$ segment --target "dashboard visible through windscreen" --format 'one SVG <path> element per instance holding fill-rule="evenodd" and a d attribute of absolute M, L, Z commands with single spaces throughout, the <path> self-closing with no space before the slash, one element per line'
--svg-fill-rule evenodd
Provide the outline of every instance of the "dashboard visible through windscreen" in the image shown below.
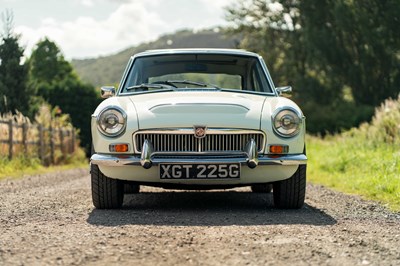
<path fill-rule="evenodd" d="M 260 61 L 257 57 L 237 55 L 221 54 L 203 54 L 168 54 L 145 56 L 136 58 L 130 68 L 122 87 L 122 93 L 135 92 L 132 88 L 142 88 L 146 87 L 147 90 L 158 90 L 168 88 L 174 89 L 187 88 L 197 89 L 212 88 L 271 93 L 272 91 L 268 82 Z"/>

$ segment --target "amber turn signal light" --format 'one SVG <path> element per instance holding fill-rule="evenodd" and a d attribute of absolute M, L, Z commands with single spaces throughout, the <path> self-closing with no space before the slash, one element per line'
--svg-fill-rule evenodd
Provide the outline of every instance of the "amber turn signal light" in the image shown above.
<path fill-rule="evenodd" d="M 287 154 L 289 150 L 289 146 L 285 145 L 270 145 L 269 148 L 269 153 L 274 154 Z"/>
<path fill-rule="evenodd" d="M 119 144 L 110 144 L 109 147 L 110 152 L 119 152 L 117 153 L 124 152 L 128 152 L 129 150 L 129 144 L 123 143 Z"/>

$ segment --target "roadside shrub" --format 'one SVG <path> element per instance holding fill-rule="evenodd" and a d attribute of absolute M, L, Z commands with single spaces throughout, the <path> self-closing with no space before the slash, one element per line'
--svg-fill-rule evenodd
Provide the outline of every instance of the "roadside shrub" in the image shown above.
<path fill-rule="evenodd" d="M 300 103 L 300 105 L 306 117 L 307 132 L 314 134 L 318 134 L 323 135 L 342 132 L 358 126 L 363 122 L 370 121 L 374 111 L 373 107 L 365 105 L 357 105 L 352 102 L 342 101 L 327 105 L 322 104 L 312 101 Z"/>
<path fill-rule="evenodd" d="M 364 142 L 375 147 L 379 146 L 383 144 L 396 145 L 400 145 L 400 96 L 396 99 L 392 99 L 390 98 L 383 102 L 380 107 L 375 108 L 375 113 L 370 123 L 364 123 L 358 128 L 354 128 L 348 132 L 344 133 L 345 136 L 350 136 L 359 138 L 359 140 Z"/>

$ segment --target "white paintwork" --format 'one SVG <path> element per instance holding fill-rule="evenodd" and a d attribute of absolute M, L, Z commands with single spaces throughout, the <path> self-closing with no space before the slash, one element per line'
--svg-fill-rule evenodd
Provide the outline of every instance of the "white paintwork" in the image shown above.
<path fill-rule="evenodd" d="M 255 95 L 214 91 L 215 92 L 192 91 L 190 92 L 175 92 L 157 93 L 130 97 L 136 108 L 138 115 L 140 129 L 184 127 L 191 127 L 194 125 L 205 125 L 210 128 L 243 128 L 260 129 L 260 117 L 265 97 Z"/>
<path fill-rule="evenodd" d="M 113 97 L 106 100 L 101 103 L 94 113 L 95 117 L 104 107 L 114 105 L 121 106 L 126 112 L 128 116 L 128 121 L 127 128 L 124 134 L 117 138 L 109 138 L 102 135 L 97 132 L 96 124 L 94 118 L 92 124 L 92 130 L 93 142 L 96 152 L 103 153 L 108 153 L 108 146 L 112 143 L 130 143 L 133 149 L 132 137 L 133 133 L 140 129 L 175 128 L 179 128 L 183 127 L 190 128 L 194 125 L 205 125 L 210 128 L 233 128 L 242 129 L 261 130 L 265 132 L 267 136 L 267 145 L 272 144 L 288 144 L 290 153 L 302 153 L 304 146 L 304 127 L 299 135 L 293 138 L 285 139 L 280 137 L 273 133 L 271 121 L 272 113 L 278 108 L 285 106 L 289 106 L 301 112 L 300 108 L 290 100 L 282 97 L 275 97 L 240 93 L 222 92 L 217 91 L 209 92 L 201 92 L 191 91 L 189 92 L 166 92 L 143 94 L 138 94 L 133 96 Z"/>
<path fill-rule="evenodd" d="M 273 114 L 278 108 L 291 107 L 303 116 L 299 107 L 292 101 L 286 98 L 278 97 L 276 93 L 272 94 L 255 94 L 235 92 L 191 90 L 193 91 L 180 91 L 149 93 L 139 93 L 114 97 L 104 100 L 94 112 L 91 126 L 93 143 L 96 153 L 109 154 L 109 145 L 115 143 L 128 143 L 130 148 L 127 154 L 133 154 L 133 135 L 137 130 L 175 128 L 190 128 L 196 125 L 203 125 L 209 128 L 229 128 L 249 130 L 261 130 L 267 135 L 266 146 L 280 144 L 289 145 L 289 154 L 300 154 L 304 152 L 305 125 L 304 120 L 300 133 L 292 138 L 283 138 L 276 135 L 273 131 L 271 119 Z M 242 184 L 261 183 L 277 181 L 289 178 L 297 169 L 297 165 L 285 166 L 259 165 L 254 170 L 243 164 L 241 169 L 242 175 L 240 180 L 160 180 L 158 165 L 146 170 L 140 166 L 130 166 L 112 167 L 99 165 L 100 170 L 107 176 L 112 178 L 142 182 L 169 182 L 195 184 Z M 115 138 L 110 138 L 103 135 L 97 130 L 96 118 L 100 111 L 109 106 L 119 106 L 127 113 L 128 121 L 125 133 Z M 201 51 L 203 53 L 214 52 L 260 57 L 256 54 L 238 50 L 216 49 L 181 49 L 177 50 L 149 51 L 135 56 L 144 56 L 163 53 L 189 53 Z"/>

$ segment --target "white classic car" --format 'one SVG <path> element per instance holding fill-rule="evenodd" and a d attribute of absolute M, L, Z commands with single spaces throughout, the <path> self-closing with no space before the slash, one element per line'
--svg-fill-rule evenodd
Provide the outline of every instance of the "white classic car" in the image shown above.
<path fill-rule="evenodd" d="M 275 87 L 263 59 L 257 54 L 241 50 L 217 49 L 176 49 L 172 50 L 153 50 L 134 55 L 128 63 L 118 89 L 106 86 L 101 89 L 104 100 L 97 108 L 92 116 L 91 126 L 93 147 L 91 162 L 92 198 L 95 208 L 121 208 L 125 193 L 138 193 L 141 185 L 162 187 L 168 189 L 221 189 L 245 186 L 251 186 L 253 192 L 273 192 L 275 206 L 281 208 L 301 208 L 304 204 L 306 180 L 305 117 L 296 103 L 280 95 L 291 92 L 291 87 Z"/>

